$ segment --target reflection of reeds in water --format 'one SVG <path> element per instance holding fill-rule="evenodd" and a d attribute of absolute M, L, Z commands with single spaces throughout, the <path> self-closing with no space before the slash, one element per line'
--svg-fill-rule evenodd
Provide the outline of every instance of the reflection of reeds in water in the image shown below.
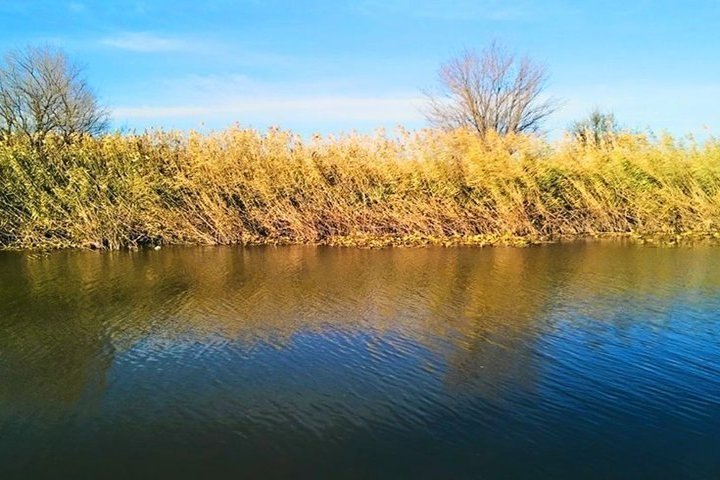
<path fill-rule="evenodd" d="M 0 257 L 0 322 L 3 332 L 0 341 L 4 385 L 0 397 L 10 401 L 15 394 L 70 402 L 103 387 L 105 373 L 117 352 L 127 351 L 139 342 L 157 342 L 160 348 L 185 341 L 233 343 L 249 348 L 258 343 L 283 349 L 297 334 L 337 332 L 347 335 L 362 333 L 370 339 L 395 336 L 424 347 L 444 361 L 448 387 L 484 389 L 487 394 L 509 383 L 533 385 L 533 342 L 547 327 L 554 308 L 582 305 L 590 316 L 602 320 L 608 308 L 621 302 L 644 302 L 650 295 L 656 309 L 667 307 L 679 289 L 718 289 L 720 274 L 709 269 L 713 249 L 658 249 L 579 245 L 525 249 L 440 249 L 372 251 L 306 247 L 229 249 L 178 249 L 115 254 L 59 253 L 36 259 L 10 253 Z"/>
<path fill-rule="evenodd" d="M 664 235 L 674 241 L 683 236 L 716 236 L 720 223 L 720 147 L 715 140 L 702 145 L 665 138 L 655 142 L 642 135 L 620 135 L 610 143 L 595 148 L 571 143 L 552 146 L 531 137 L 478 138 L 465 132 L 445 133 L 431 132 L 401 133 L 399 138 L 352 136 L 305 141 L 292 133 L 275 130 L 263 134 L 250 130 L 234 129 L 211 135 L 154 132 L 129 136 L 111 135 L 64 146 L 49 141 L 41 154 L 18 141 L 0 142 L 0 247 L 79 247 L 118 248 L 146 243 L 228 244 L 233 243 L 323 243 L 359 245 L 454 243 L 484 244 L 570 235 L 590 235 L 603 232 Z"/>

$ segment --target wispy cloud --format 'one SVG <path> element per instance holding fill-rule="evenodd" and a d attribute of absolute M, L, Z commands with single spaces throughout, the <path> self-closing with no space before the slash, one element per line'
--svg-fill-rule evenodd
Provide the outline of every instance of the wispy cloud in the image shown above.
<path fill-rule="evenodd" d="M 526 19 L 532 17 L 534 10 L 531 4 L 523 0 L 459 0 L 451 3 L 441 2 L 433 0 L 364 0 L 358 4 L 358 9 L 367 14 L 382 14 L 395 13 L 439 20 L 455 21 L 460 20 L 477 20 L 506 21 Z"/>
<path fill-rule="evenodd" d="M 200 47 L 199 43 L 183 39 L 155 34 L 150 32 L 124 32 L 119 34 L 101 39 L 100 44 L 114 48 L 142 53 L 156 53 L 196 51 Z"/>
<path fill-rule="evenodd" d="M 81 13 L 86 11 L 86 7 L 84 3 L 78 2 L 73 1 L 68 3 L 68 9 L 72 12 L 77 13 Z"/>
<path fill-rule="evenodd" d="M 312 58 L 297 58 L 270 51 L 260 51 L 247 48 L 241 45 L 188 35 L 189 36 L 176 36 L 144 31 L 129 32 L 125 31 L 108 36 L 95 41 L 102 47 L 143 54 L 178 53 L 195 54 L 234 66 L 269 67 L 291 67 L 317 65 L 320 61 Z"/>
<path fill-rule="evenodd" d="M 112 112 L 117 120 L 191 118 L 201 120 L 229 119 L 252 123 L 282 124 L 288 122 L 364 121 L 381 123 L 415 121 L 421 119 L 420 106 L 424 100 L 415 92 L 386 92 L 381 95 L 361 90 L 357 82 L 342 78 L 316 83 L 277 81 L 272 82 L 260 81 L 243 74 L 225 75 L 197 75 L 165 80 L 153 87 L 163 92 L 164 102 L 117 106 Z"/>
<path fill-rule="evenodd" d="M 117 120 L 192 118 L 204 120 L 209 119 L 233 117 L 244 122 L 261 122 L 280 123 L 300 120 L 307 121 L 358 121 L 391 122 L 415 121 L 422 118 L 419 109 L 423 99 L 415 97 L 314 96 L 316 97 L 268 97 L 260 98 L 254 97 L 236 98 L 229 102 L 206 105 L 186 105 L 124 106 L 112 109 L 113 117 Z"/>

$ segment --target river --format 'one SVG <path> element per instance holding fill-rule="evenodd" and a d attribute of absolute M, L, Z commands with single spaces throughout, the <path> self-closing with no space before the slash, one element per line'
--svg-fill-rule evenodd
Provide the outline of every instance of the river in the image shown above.
<path fill-rule="evenodd" d="M 582 242 L 525 248 L 437 248 L 366 250 L 322 247 L 184 248 L 127 252 L 0 253 L 0 478 L 628 478 L 720 478 L 720 248 L 708 247 L 655 248 L 612 241 Z"/>

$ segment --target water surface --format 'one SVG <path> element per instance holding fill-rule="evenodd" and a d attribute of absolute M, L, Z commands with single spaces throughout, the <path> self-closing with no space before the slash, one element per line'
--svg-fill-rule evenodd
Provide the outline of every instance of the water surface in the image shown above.
<path fill-rule="evenodd" d="M 576 243 L 523 249 L 443 248 L 368 250 L 297 247 L 271 248 L 189 248 L 129 253 L 62 252 L 45 255 L 0 253 L 0 478 L 633 478 L 720 478 L 720 249 L 708 247 L 666 249 L 611 243 Z"/>

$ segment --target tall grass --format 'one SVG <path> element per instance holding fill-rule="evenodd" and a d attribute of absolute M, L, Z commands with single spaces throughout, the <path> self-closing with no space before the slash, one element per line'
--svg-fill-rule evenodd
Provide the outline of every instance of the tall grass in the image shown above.
<path fill-rule="evenodd" d="M 650 139 L 642 135 L 620 135 L 601 145 L 585 145 L 567 140 L 553 145 L 536 138 L 524 136 L 478 138 L 469 133 L 403 132 L 392 138 L 382 135 L 302 138 L 284 130 L 262 132 L 235 128 L 209 135 L 163 132 L 83 138 L 67 146 L 49 138 L 41 152 L 14 138 L 0 142 L 0 246 L 14 248 L 94 247 L 114 249 L 147 244 L 320 243 L 356 245 L 527 242 L 563 237 L 618 233 L 651 236 L 717 236 L 720 231 L 720 142 L 711 140 L 701 145 L 669 138 Z"/>

